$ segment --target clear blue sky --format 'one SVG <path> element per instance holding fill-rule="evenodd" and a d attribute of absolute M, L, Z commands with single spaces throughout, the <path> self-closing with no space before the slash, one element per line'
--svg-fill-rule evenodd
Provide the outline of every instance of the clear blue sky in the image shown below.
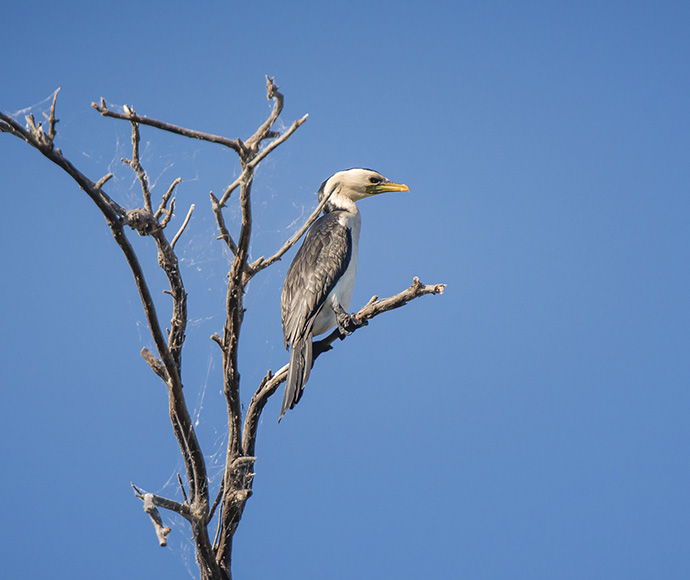
<path fill-rule="evenodd" d="M 322 180 L 341 168 L 366 165 L 410 186 L 410 192 L 364 201 L 360 265 L 353 306 L 403 290 L 417 274 L 425 283 L 448 283 L 444 297 L 427 297 L 379 318 L 318 361 L 300 405 L 278 426 L 280 394 L 267 406 L 259 436 L 256 484 L 235 542 L 234 574 L 242 578 L 535 580 L 680 580 L 690 577 L 690 274 L 690 79 L 690 4 L 681 2 L 219 2 L 71 3 L 28 1 L 3 7 L 1 109 L 45 111 L 44 99 L 60 86 L 58 147 L 92 179 L 114 170 L 109 193 L 129 208 L 140 204 L 136 184 L 119 159 L 130 154 L 128 127 L 89 108 L 99 97 L 175 123 L 232 137 L 247 137 L 266 116 L 264 74 L 274 75 L 286 98 L 284 126 L 308 112 L 309 120 L 260 170 L 255 183 L 255 257 L 277 249 L 316 205 L 315 192 Z M 168 550 L 160 548 L 129 482 L 165 495 L 177 495 L 174 475 L 183 470 L 169 424 L 165 390 L 137 353 L 150 342 L 130 274 L 98 211 L 70 179 L 17 139 L 0 134 L 1 248 L 0 421 L 3 511 L 0 527 L 3 578 L 184 578 L 196 568 L 184 524 L 174 523 Z M 177 220 L 196 203 L 190 228 L 180 244 L 192 318 L 184 364 L 185 388 L 217 484 L 224 430 L 218 350 L 208 337 L 222 327 L 225 260 L 207 201 L 238 173 L 234 157 L 210 146 L 144 130 L 143 159 L 160 194 L 180 175 Z M 250 285 L 241 365 L 245 405 L 266 369 L 286 363 L 279 322 L 279 294 L 288 259 Z M 161 283 L 150 244 L 138 239 L 154 284 Z M 166 296 L 160 294 L 161 318 L 167 321 Z"/>

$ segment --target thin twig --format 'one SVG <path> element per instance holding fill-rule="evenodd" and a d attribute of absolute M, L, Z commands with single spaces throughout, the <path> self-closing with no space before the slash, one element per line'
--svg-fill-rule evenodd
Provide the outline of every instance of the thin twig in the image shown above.
<path fill-rule="evenodd" d="M 113 176 L 112 172 L 105 175 L 95 184 L 96 189 L 101 189 L 106 182 L 110 180 Z"/>
<path fill-rule="evenodd" d="M 140 183 L 144 200 L 145 208 L 149 213 L 153 213 L 151 202 L 151 196 L 149 188 L 147 175 L 140 162 L 139 149 L 140 139 L 140 135 L 138 123 L 130 118 L 132 129 L 132 159 L 130 160 L 123 158 L 122 161 L 130 166 L 134 171 Z M 131 108 L 125 106 L 125 110 L 131 112 L 131 116 L 136 116 Z"/>
<path fill-rule="evenodd" d="M 180 475 L 181 474 L 177 473 L 177 478 L 185 503 L 189 502 L 188 501 L 187 495 Z"/>
<path fill-rule="evenodd" d="M 165 228 L 168 224 L 172 218 L 174 211 L 175 198 L 173 197 L 170 201 L 170 205 L 168 209 L 163 212 L 165 214 L 162 221 L 160 223 L 161 228 Z"/>
<path fill-rule="evenodd" d="M 217 552 L 219 545 L 219 540 L 222 528 L 223 520 L 223 504 L 220 504 L 219 516 L 218 518 L 216 531 L 212 545 L 214 552 Z M 219 494 L 219 499 L 221 497 Z"/>
<path fill-rule="evenodd" d="M 190 208 L 184 221 L 180 228 L 170 243 L 171 249 L 174 249 L 176 242 L 177 242 L 187 226 L 190 220 L 193 210 L 194 212 L 195 204 L 191 204 Z"/>
<path fill-rule="evenodd" d="M 159 219 L 162 214 L 166 209 L 167 203 L 171 196 L 174 191 L 175 187 L 182 181 L 179 177 L 175 179 L 161 199 L 161 202 L 158 209 L 154 215 L 155 219 Z"/>
<path fill-rule="evenodd" d="M 208 521 L 211 521 L 214 515 L 215 511 L 219 504 L 223 495 L 224 491 L 224 480 L 221 480 L 220 487 L 217 495 L 209 512 Z"/>
<path fill-rule="evenodd" d="M 228 186 L 221 197 L 218 202 L 219 207 L 224 208 L 230 196 L 235 189 L 241 185 L 246 178 L 251 173 L 251 169 L 244 169 L 240 175 Z"/>
<path fill-rule="evenodd" d="M 50 140 L 52 144 L 56 136 L 56 124 L 58 121 L 55 116 L 56 101 L 60 88 L 55 91 L 53 98 L 51 106 L 50 113 L 47 117 L 49 124 L 49 128 L 47 136 Z"/>
<path fill-rule="evenodd" d="M 216 219 L 220 233 L 221 234 L 218 239 L 223 239 L 226 243 L 233 255 L 237 256 L 237 246 L 231 236 L 227 228 L 219 201 L 211 191 L 210 196 L 212 205 L 212 209 Z"/>

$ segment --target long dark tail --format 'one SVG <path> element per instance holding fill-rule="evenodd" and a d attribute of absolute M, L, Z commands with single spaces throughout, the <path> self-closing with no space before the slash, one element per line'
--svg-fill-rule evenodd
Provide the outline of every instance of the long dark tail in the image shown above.
<path fill-rule="evenodd" d="M 281 420 L 287 410 L 293 408 L 299 401 L 309 377 L 312 366 L 312 336 L 310 334 L 295 342 L 292 346 L 290 354 L 290 363 L 284 392 L 284 396 L 279 421 Z"/>

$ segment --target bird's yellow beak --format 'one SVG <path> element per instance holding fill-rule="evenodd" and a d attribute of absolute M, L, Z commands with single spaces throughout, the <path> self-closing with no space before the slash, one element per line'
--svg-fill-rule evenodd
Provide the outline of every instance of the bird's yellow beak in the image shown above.
<path fill-rule="evenodd" d="M 366 189 L 368 194 L 373 195 L 379 194 L 387 192 L 402 192 L 409 191 L 409 187 L 407 185 L 390 182 L 385 182 L 377 184 L 369 185 Z"/>

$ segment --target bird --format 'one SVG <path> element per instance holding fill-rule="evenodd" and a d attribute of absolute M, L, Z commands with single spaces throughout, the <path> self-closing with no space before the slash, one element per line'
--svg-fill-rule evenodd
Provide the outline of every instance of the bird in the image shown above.
<path fill-rule="evenodd" d="M 392 182 L 376 171 L 364 168 L 353 168 L 337 172 L 323 182 L 318 191 L 319 203 L 328 197 L 320 216 L 309 229 L 287 272 L 281 295 L 281 319 L 285 346 L 290 352 L 290 360 L 279 421 L 299 402 L 312 367 L 312 339 L 338 325 L 345 332 L 342 326 L 349 316 L 346 311 L 349 306 L 354 286 L 358 261 L 358 243 L 362 218 L 355 202 L 386 192 L 409 192 L 408 185 Z"/>

